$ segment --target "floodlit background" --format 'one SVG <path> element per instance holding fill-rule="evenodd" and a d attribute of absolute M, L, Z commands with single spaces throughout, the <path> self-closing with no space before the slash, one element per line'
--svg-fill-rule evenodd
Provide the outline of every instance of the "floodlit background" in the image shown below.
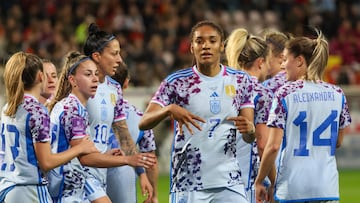
<path fill-rule="evenodd" d="M 100 28 L 115 34 L 121 45 L 121 54 L 129 68 L 131 76 L 131 87 L 125 91 L 125 98 L 143 110 L 156 88 L 164 77 L 175 70 L 191 66 L 193 58 L 189 51 L 190 44 L 188 37 L 191 27 L 200 20 L 208 19 L 218 22 L 224 29 L 227 36 L 234 28 L 241 27 L 246 28 L 253 34 L 258 34 L 267 29 L 276 29 L 296 35 L 306 35 L 306 29 L 310 26 L 319 28 L 327 37 L 330 47 L 330 56 L 328 66 L 325 75 L 325 80 L 342 86 L 345 90 L 350 107 L 353 122 L 345 138 L 342 148 L 338 150 L 337 155 L 340 170 L 353 170 L 360 174 L 360 54 L 360 2 L 356 0 L 206 0 L 14 0 L 10 1 L 0 0 L 0 106 L 4 105 L 5 99 L 4 85 L 2 77 L 5 63 L 12 54 L 18 51 L 30 52 L 53 61 L 60 71 L 63 57 L 68 52 L 72 50 L 82 51 L 82 46 L 87 35 L 87 26 L 92 22 L 96 22 Z M 155 129 L 161 173 L 167 175 L 169 171 L 169 155 L 172 139 L 172 128 L 170 120 L 166 120 Z"/>

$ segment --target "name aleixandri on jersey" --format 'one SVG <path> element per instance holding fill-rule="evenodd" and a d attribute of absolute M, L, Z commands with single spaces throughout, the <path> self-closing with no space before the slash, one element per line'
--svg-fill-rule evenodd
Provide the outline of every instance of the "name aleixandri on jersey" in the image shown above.
<path fill-rule="evenodd" d="M 299 93 L 293 94 L 293 102 L 295 103 L 314 102 L 320 102 L 335 101 L 335 96 L 334 92 L 307 92 L 303 93 Z"/>

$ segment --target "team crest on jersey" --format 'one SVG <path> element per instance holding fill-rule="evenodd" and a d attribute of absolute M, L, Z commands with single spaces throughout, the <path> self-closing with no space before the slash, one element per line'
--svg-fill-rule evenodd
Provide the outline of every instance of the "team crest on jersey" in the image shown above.
<path fill-rule="evenodd" d="M 218 99 L 219 97 L 217 93 L 216 92 L 212 92 L 214 93 L 210 95 L 210 111 L 214 114 L 218 114 L 221 110 L 221 103 L 219 99 Z"/>
<path fill-rule="evenodd" d="M 114 107 L 116 103 L 116 101 L 115 94 L 111 94 L 110 96 L 111 102 L 113 105 Z"/>
<path fill-rule="evenodd" d="M 234 85 L 225 85 L 225 91 L 226 95 L 231 96 L 229 97 L 234 97 L 236 93 Z"/>

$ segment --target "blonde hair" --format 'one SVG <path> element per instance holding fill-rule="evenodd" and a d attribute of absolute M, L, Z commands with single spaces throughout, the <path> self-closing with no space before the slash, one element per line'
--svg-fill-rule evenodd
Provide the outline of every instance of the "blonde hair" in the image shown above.
<path fill-rule="evenodd" d="M 226 46 L 225 50 L 226 56 L 228 62 L 228 66 L 238 69 L 247 69 L 251 67 L 256 59 L 260 57 L 264 57 L 265 58 L 268 53 L 268 46 L 262 38 L 255 36 L 249 34 L 247 30 L 242 28 L 238 28 L 233 31 L 229 36 L 226 42 Z"/>
<path fill-rule="evenodd" d="M 34 87 L 37 77 L 38 72 L 43 70 L 41 59 L 35 55 L 27 53 L 22 52 L 18 52 L 13 54 L 7 62 L 5 66 L 4 77 L 6 91 L 7 103 L 7 108 L 5 111 L 5 115 L 10 116 L 14 116 L 18 107 L 23 101 L 24 93 L 25 90 L 29 90 Z"/>
<path fill-rule="evenodd" d="M 273 31 L 266 32 L 264 38 L 267 44 L 271 44 L 272 46 L 271 52 L 272 52 L 274 56 L 279 56 L 283 51 L 285 47 L 286 43 L 290 38 L 291 40 L 291 36 L 290 34 L 286 34 L 278 31 L 273 30 Z"/>
<path fill-rule="evenodd" d="M 321 31 L 315 30 L 317 35 L 317 39 L 312 39 L 308 37 L 297 37 L 289 41 L 286 47 L 290 53 L 291 53 L 296 57 L 302 55 L 305 59 L 307 67 L 306 74 L 303 79 L 313 81 L 322 80 L 325 69 L 327 65 L 329 54 L 329 50 L 328 43 Z"/>
<path fill-rule="evenodd" d="M 247 30 L 242 28 L 237 28 L 239 29 L 236 29 L 231 33 L 226 41 L 226 45 L 225 52 L 228 65 L 229 66 L 240 70 L 241 68 L 238 62 L 238 60 L 239 56 L 245 45 L 247 40 L 247 36 L 249 35 Z"/>
<path fill-rule="evenodd" d="M 61 101 L 61 100 L 69 95 L 72 89 L 72 87 L 69 81 L 68 80 L 68 76 L 71 75 L 75 75 L 77 66 L 83 61 L 81 60 L 88 58 L 87 56 L 83 55 L 79 52 L 75 51 L 68 53 L 65 59 L 63 67 L 59 77 L 59 81 L 57 85 L 55 97 L 49 106 L 49 108 L 50 112 L 57 102 Z"/>

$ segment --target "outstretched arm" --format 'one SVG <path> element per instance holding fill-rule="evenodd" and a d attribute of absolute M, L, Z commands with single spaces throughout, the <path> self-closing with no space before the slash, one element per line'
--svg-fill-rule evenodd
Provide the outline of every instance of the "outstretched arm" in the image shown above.
<path fill-rule="evenodd" d="M 147 130 L 152 128 L 156 126 L 157 124 L 168 116 L 175 120 L 179 123 L 180 128 L 181 132 L 183 124 L 188 129 L 190 133 L 193 133 L 192 129 L 190 125 L 195 126 L 198 130 L 202 130 L 201 129 L 200 125 L 196 122 L 199 121 L 205 123 L 205 120 L 193 114 L 184 108 L 181 107 L 175 104 L 171 104 L 167 106 L 163 107 L 162 107 L 158 104 L 154 103 L 150 103 L 143 116 L 141 120 L 140 119 L 139 128 L 141 130 Z"/>

